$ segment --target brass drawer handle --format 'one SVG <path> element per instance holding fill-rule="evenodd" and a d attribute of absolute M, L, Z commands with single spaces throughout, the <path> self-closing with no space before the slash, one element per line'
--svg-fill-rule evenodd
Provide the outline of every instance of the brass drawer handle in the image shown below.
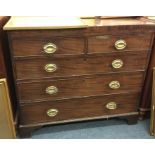
<path fill-rule="evenodd" d="M 112 81 L 109 83 L 109 87 L 112 89 L 119 89 L 120 88 L 120 84 L 119 81 Z"/>
<path fill-rule="evenodd" d="M 114 110 L 117 109 L 117 103 L 115 102 L 110 102 L 106 104 L 106 108 L 110 110 Z"/>
<path fill-rule="evenodd" d="M 122 50 L 126 48 L 127 44 L 125 40 L 119 39 L 121 40 L 117 40 L 115 43 L 115 48 L 118 50 Z"/>
<path fill-rule="evenodd" d="M 58 88 L 54 86 L 50 86 L 46 88 L 46 93 L 50 95 L 56 94 L 58 92 Z"/>
<path fill-rule="evenodd" d="M 54 44 L 52 43 L 48 43 L 44 45 L 43 48 L 44 52 L 48 54 L 52 54 L 56 52 L 57 48 L 58 47 Z"/>
<path fill-rule="evenodd" d="M 48 111 L 47 109 L 47 114 L 49 117 L 53 117 L 57 115 L 59 111 L 57 110 L 59 109 L 49 109 Z"/>
<path fill-rule="evenodd" d="M 57 70 L 57 65 L 55 64 L 47 64 L 47 66 L 46 64 L 44 68 L 46 72 L 53 72 Z"/>
<path fill-rule="evenodd" d="M 117 60 L 113 60 L 112 63 L 112 67 L 116 69 L 122 68 L 123 66 L 123 61 L 120 59 L 115 59 Z"/>

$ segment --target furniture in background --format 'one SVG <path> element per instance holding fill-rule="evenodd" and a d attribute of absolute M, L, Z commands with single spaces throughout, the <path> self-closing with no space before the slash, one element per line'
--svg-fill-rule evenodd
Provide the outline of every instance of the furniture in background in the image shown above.
<path fill-rule="evenodd" d="M 153 73 L 153 68 L 155 65 L 155 41 L 154 39 L 153 43 L 151 55 L 149 63 L 147 72 L 146 73 L 146 78 L 144 84 L 141 100 L 140 104 L 139 108 L 140 106 L 140 117 L 138 118 L 143 119 L 148 115 L 145 114 L 150 114 L 147 116 L 150 116 L 151 105 L 152 93 L 152 89 Z M 153 16 L 149 17 L 141 17 L 141 20 L 146 23 L 152 22 L 150 23 L 155 23 L 155 17 Z"/>
<path fill-rule="evenodd" d="M 145 118 L 147 112 L 150 112 L 151 108 L 151 104 L 152 92 L 152 86 L 153 82 L 152 84 L 153 78 L 153 68 L 155 65 L 155 40 L 153 44 L 151 56 L 148 68 L 146 75 L 145 83 L 144 84 L 142 96 L 141 100 L 140 109 L 140 119 L 144 119 L 144 116 Z"/>
<path fill-rule="evenodd" d="M 153 136 L 155 136 L 155 67 L 154 69 L 155 65 L 155 40 L 154 42 L 152 52 L 152 53 L 148 69 L 146 81 L 145 79 L 145 82 L 143 96 L 142 96 L 143 101 L 140 108 L 141 108 L 141 109 L 142 115 L 141 113 L 142 118 L 144 117 L 146 112 L 151 110 L 151 114 L 150 127 L 150 134 Z M 154 22 L 155 22 L 155 17 L 149 17 L 148 20 Z"/>
<path fill-rule="evenodd" d="M 5 65 L 4 54 L 3 49 L 4 51 L 4 44 L 3 46 L 4 40 L 3 41 L 4 38 L 4 34 L 2 30 L 3 30 L 3 25 L 4 27 L 5 21 L 6 23 L 9 18 L 9 17 L 0 16 L 0 69 L 1 67 L 0 72 L 0 77 L 6 77 L 6 69 Z"/>
<path fill-rule="evenodd" d="M 10 17 L 6 17 L 2 16 L 0 18 L 0 138 L 14 138 L 16 137 L 15 126 L 15 113 L 16 109 L 13 103 L 15 103 L 15 100 L 13 101 L 13 85 L 11 85 L 11 79 L 12 75 L 10 70 L 9 72 L 9 61 L 9 55 L 7 55 L 7 53 L 9 54 L 8 50 L 7 37 L 5 33 L 4 31 L 3 33 L 3 28 L 4 24 L 8 21 Z M 9 91 L 8 89 L 9 86 Z M 12 96 L 9 95 L 11 95 L 12 93 Z M 11 98 L 11 103 L 10 101 Z"/>
<path fill-rule="evenodd" d="M 152 100 L 151 105 L 151 113 L 150 128 L 150 134 L 153 136 L 155 136 L 155 68 L 153 68 L 153 75 L 152 90 L 152 98 L 151 102 Z"/>
<path fill-rule="evenodd" d="M 146 74 L 151 54 L 154 37 L 155 24 L 152 22 L 146 22 L 139 19 L 141 18 L 127 18 L 105 19 L 102 18 L 82 19 L 79 22 L 73 19 L 67 25 L 64 18 L 64 25 L 56 25 L 53 17 L 12 17 L 9 22 L 5 25 L 4 29 L 7 33 L 9 39 L 9 43 L 12 62 L 17 99 L 19 110 L 19 132 L 21 137 L 30 136 L 32 131 L 37 128 L 47 125 L 106 118 L 119 117 L 127 119 L 128 123 L 132 124 L 136 123 L 139 115 L 139 107 Z M 59 19 L 57 19 L 58 24 Z"/>
<path fill-rule="evenodd" d="M 12 110 L 11 105 L 9 94 L 7 83 L 6 79 L 0 79 L 0 138 L 16 138 L 16 134 L 15 127 L 14 123 Z"/>

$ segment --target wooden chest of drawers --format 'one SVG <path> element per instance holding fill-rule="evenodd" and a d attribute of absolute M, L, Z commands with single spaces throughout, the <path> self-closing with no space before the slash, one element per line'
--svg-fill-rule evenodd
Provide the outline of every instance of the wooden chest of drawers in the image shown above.
<path fill-rule="evenodd" d="M 12 59 L 13 68 L 19 107 L 20 111 L 20 123 L 19 127 L 21 136 L 28 134 L 35 128 L 48 124 L 50 124 L 88 120 L 115 117 L 125 117 L 131 123 L 136 123 L 138 116 L 138 111 L 144 79 L 151 53 L 154 28 L 155 25 L 151 23 L 148 24 L 136 19 L 113 19 L 112 21 L 107 19 L 98 19 L 99 21 L 95 24 L 87 27 L 72 29 L 63 28 L 61 29 L 54 29 L 46 27 L 30 27 L 28 26 L 20 29 L 15 27 L 10 28 L 7 24 L 4 28 L 8 34 Z M 83 22 L 87 22 L 86 18 Z M 124 24 L 122 24 L 122 20 L 124 20 Z"/>

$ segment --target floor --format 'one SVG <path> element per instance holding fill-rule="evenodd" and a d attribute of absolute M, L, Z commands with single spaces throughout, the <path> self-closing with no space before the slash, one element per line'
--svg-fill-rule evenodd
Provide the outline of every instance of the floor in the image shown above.
<path fill-rule="evenodd" d="M 44 127 L 38 130 L 34 131 L 31 138 L 34 139 L 153 139 L 154 137 L 149 135 L 149 126 L 150 120 L 148 119 L 146 120 L 140 121 L 135 125 L 127 125 L 127 123 L 123 120 L 103 120 L 84 122 L 80 123 L 76 123 L 60 125 L 56 125 L 48 127 Z"/>

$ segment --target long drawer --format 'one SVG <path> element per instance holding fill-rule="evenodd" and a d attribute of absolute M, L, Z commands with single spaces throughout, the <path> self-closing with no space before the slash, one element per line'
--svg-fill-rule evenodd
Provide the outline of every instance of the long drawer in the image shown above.
<path fill-rule="evenodd" d="M 133 94 L 124 94 L 112 95 L 108 95 L 101 97 L 93 97 L 77 99 L 66 100 L 54 101 L 43 102 L 39 103 L 35 103 L 31 105 L 28 105 L 20 106 L 20 124 L 24 125 L 25 124 L 41 123 L 52 122 L 67 121 L 79 119 L 85 119 L 86 120 L 94 117 L 104 117 L 119 114 L 125 114 L 133 112 L 137 112 L 139 101 L 140 93 L 137 93 Z"/>
<path fill-rule="evenodd" d="M 47 79 L 38 81 L 38 80 L 31 81 L 20 82 L 17 84 L 19 99 L 21 103 L 24 102 L 28 102 L 44 100 L 52 100 L 66 98 L 71 98 L 85 96 L 91 96 L 108 94 L 115 93 L 131 92 L 134 91 L 141 90 L 142 86 L 143 78 L 143 73 L 142 71 L 140 72 L 116 73 L 111 74 L 99 75 L 94 75 L 85 77 L 83 76 L 75 78 L 62 79 L 58 80 Z"/>
<path fill-rule="evenodd" d="M 75 76 L 91 74 L 96 74 L 100 73 L 113 72 L 128 71 L 145 70 L 145 69 L 147 62 L 148 52 L 146 51 L 141 51 L 137 52 L 115 53 L 111 53 L 105 54 L 101 56 L 91 56 L 76 58 L 70 59 L 72 58 L 38 58 L 20 59 L 15 61 L 17 79 L 23 79 L 21 80 L 28 79 L 42 78 L 51 77 L 60 77 Z"/>
<path fill-rule="evenodd" d="M 108 35 L 98 36 L 93 36 L 88 38 L 88 53 L 105 53 L 115 51 L 124 51 L 139 50 L 143 50 L 150 49 L 151 41 L 152 36 L 149 34 L 136 34 L 134 35 L 128 35 L 112 36 Z"/>

